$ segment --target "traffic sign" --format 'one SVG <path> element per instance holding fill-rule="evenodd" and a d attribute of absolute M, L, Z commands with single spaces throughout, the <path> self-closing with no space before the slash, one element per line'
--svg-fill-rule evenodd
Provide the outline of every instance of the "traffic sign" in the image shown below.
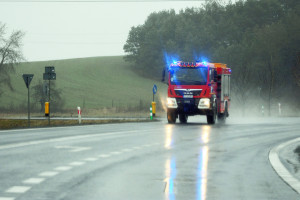
<path fill-rule="evenodd" d="M 32 80 L 34 75 L 32 74 L 23 74 L 22 76 L 24 80 L 26 86 L 28 90 L 28 127 L 30 127 L 30 99 L 29 86 Z"/>
<path fill-rule="evenodd" d="M 29 88 L 29 86 L 32 80 L 34 75 L 32 74 L 23 74 L 23 78 L 27 88 Z"/>
<path fill-rule="evenodd" d="M 153 94 L 156 94 L 157 92 L 157 87 L 154 83 L 153 90 Z"/>
<path fill-rule="evenodd" d="M 46 66 L 45 69 L 45 73 L 55 73 L 55 69 L 54 66 Z"/>
<path fill-rule="evenodd" d="M 43 80 L 56 80 L 56 73 L 43 73 Z"/>

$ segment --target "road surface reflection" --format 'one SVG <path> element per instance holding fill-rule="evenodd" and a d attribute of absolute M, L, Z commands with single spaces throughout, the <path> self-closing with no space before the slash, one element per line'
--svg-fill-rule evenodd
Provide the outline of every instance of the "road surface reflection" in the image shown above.
<path fill-rule="evenodd" d="M 199 141 L 201 145 L 199 151 L 199 155 L 197 159 L 197 174 L 195 174 L 196 180 L 196 200 L 206 200 L 207 192 L 207 183 L 208 161 L 209 148 L 207 145 L 210 139 L 211 126 L 205 125 L 200 127 L 200 136 Z M 175 180 L 177 173 L 176 158 L 174 154 L 172 154 L 166 159 L 165 166 L 165 191 L 166 199 L 171 200 L 176 200 L 176 193 L 178 185 Z M 174 135 L 173 131 L 174 127 L 173 125 L 167 125 L 165 129 L 165 138 L 164 147 L 169 150 L 173 147 Z M 195 171 L 195 169 L 191 169 L 191 171 Z"/>
<path fill-rule="evenodd" d="M 197 200 L 204 200 L 206 199 L 207 189 L 207 181 L 208 157 L 209 149 L 207 145 L 206 145 L 209 141 L 210 131 L 211 127 L 207 125 L 201 127 L 201 140 L 204 145 L 205 146 L 201 146 L 198 159 L 198 168 L 197 173 L 198 171 L 197 178 Z"/>
<path fill-rule="evenodd" d="M 171 124 L 167 125 L 166 125 L 165 129 L 167 130 L 165 132 L 166 134 L 164 147 L 167 149 L 170 149 L 171 148 L 173 144 L 173 140 L 172 136 L 173 132 L 173 125 L 169 125 Z"/>

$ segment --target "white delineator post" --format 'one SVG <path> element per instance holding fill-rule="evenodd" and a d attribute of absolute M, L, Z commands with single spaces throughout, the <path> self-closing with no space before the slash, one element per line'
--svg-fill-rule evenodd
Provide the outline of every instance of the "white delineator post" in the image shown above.
<path fill-rule="evenodd" d="M 282 104 L 278 103 L 279 112 L 279 116 L 281 116 L 281 105 Z"/>
<path fill-rule="evenodd" d="M 81 108 L 79 107 L 77 107 L 78 113 L 78 121 L 80 125 L 81 123 Z"/>
<path fill-rule="evenodd" d="M 152 120 L 153 119 L 152 108 L 152 104 L 150 107 L 150 119 Z"/>

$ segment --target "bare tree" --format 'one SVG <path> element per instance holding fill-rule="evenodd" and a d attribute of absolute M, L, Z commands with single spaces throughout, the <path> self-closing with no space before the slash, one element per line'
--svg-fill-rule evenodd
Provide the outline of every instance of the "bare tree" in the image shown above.
<path fill-rule="evenodd" d="M 15 65 L 24 60 L 24 58 L 21 49 L 22 43 L 22 39 L 24 35 L 25 34 L 21 31 L 13 31 L 9 37 L 7 39 L 5 38 L 6 34 L 6 25 L 0 22 L 0 97 L 3 93 L 3 88 L 6 84 L 10 90 L 14 90 L 11 84 L 10 73 L 16 72 L 14 70 L 14 65 Z"/>

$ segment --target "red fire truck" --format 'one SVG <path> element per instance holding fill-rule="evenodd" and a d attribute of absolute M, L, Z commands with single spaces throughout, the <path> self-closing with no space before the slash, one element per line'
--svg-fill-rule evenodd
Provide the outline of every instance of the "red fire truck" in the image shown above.
<path fill-rule="evenodd" d="M 215 124 L 217 117 L 219 122 L 225 122 L 225 119 L 229 116 L 230 98 L 230 83 L 231 69 L 226 66 L 226 64 L 218 63 L 196 62 L 185 62 L 180 61 L 174 62 L 168 67 L 168 82 L 167 115 L 168 123 L 176 123 L 177 117 L 181 123 L 186 123 L 188 119 L 188 116 L 199 115 L 206 115 L 208 124 Z M 163 80 L 164 82 L 166 70 L 163 71 Z"/>

